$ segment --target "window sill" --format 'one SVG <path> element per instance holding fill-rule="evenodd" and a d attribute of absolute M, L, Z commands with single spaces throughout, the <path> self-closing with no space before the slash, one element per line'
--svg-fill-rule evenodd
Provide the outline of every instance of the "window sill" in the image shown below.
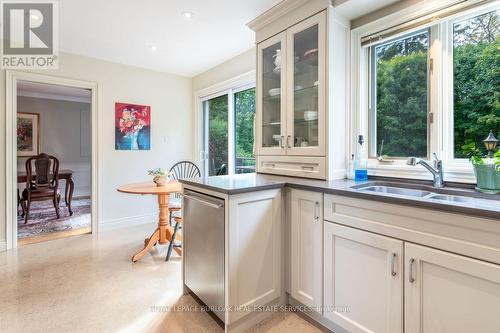
<path fill-rule="evenodd" d="M 421 166 L 409 166 L 404 163 L 406 162 L 398 161 L 394 162 L 394 164 L 382 164 L 375 160 L 369 160 L 368 167 L 368 174 L 371 176 L 375 176 L 401 178 L 423 180 L 432 180 L 433 178 L 430 172 Z M 457 166 L 452 165 L 447 167 L 445 162 L 444 167 L 444 181 L 474 184 L 476 180 L 471 166 Z"/>

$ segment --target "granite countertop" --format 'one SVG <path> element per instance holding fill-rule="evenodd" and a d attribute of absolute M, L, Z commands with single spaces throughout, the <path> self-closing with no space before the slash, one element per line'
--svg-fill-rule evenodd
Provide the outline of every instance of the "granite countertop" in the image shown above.
<path fill-rule="evenodd" d="M 218 176 L 180 180 L 183 184 L 210 190 L 229 195 L 271 189 L 287 187 L 338 195 L 342 195 L 355 198 L 373 200 L 389 203 L 459 213 L 481 216 L 500 220 L 500 195 L 490 195 L 478 193 L 468 185 L 447 184 L 446 189 L 437 189 L 432 187 L 432 182 L 424 181 L 410 181 L 399 179 L 371 179 L 365 182 L 356 182 L 346 179 L 327 181 L 282 176 L 278 176 L 254 173 L 229 176 Z M 376 192 L 361 191 L 351 187 L 374 182 L 390 185 L 395 184 L 401 186 L 405 184 L 411 184 L 415 188 L 439 194 L 467 196 L 467 202 L 454 202 L 438 200 L 430 198 L 422 198 L 404 195 L 399 195 Z M 492 204 L 498 201 L 498 205 Z"/>

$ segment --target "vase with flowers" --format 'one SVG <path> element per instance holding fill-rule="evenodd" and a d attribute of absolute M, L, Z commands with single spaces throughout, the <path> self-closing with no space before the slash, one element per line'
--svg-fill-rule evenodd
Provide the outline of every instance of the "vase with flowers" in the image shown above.
<path fill-rule="evenodd" d="M 169 181 L 169 173 L 167 173 L 160 168 L 158 168 L 156 169 L 148 170 L 148 175 L 153 176 L 153 182 L 158 186 L 165 186 Z"/>
<path fill-rule="evenodd" d="M 129 142 L 129 150 L 140 150 L 138 141 L 139 133 L 143 127 L 147 125 L 146 119 L 147 115 L 145 111 L 136 110 L 133 108 L 123 110 L 118 122 L 119 129 L 122 134 Z"/>

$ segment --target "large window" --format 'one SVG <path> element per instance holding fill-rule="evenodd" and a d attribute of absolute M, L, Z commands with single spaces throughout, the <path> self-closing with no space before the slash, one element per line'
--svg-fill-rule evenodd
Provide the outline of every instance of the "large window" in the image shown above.
<path fill-rule="evenodd" d="M 361 39 L 361 49 L 353 52 L 362 70 L 359 74 L 358 96 L 360 115 L 355 134 L 364 134 L 368 137 L 369 155 L 369 168 L 376 171 L 378 175 L 403 176 L 406 171 L 414 175 L 427 172 L 418 168 L 411 168 L 405 164 L 405 158 L 412 156 L 430 158 L 434 152 L 445 162 L 447 178 L 458 181 L 473 180 L 472 168 L 466 159 L 465 151 L 473 144 L 484 152 L 483 140 L 491 130 L 495 136 L 500 137 L 500 13 L 498 2 L 473 5 L 461 4 L 461 10 L 446 7 L 446 13 L 434 13 L 427 18 L 418 18 L 414 21 L 405 21 L 395 25 L 392 21 L 376 22 L 352 33 Z"/>
<path fill-rule="evenodd" d="M 230 89 L 214 96 L 202 99 L 203 119 L 203 143 L 202 154 L 204 161 L 204 175 L 209 176 L 255 172 L 254 139 L 255 97 L 255 87 L 242 87 L 237 89 Z"/>
<path fill-rule="evenodd" d="M 371 59 L 372 88 L 371 101 L 371 122 L 372 140 L 370 150 L 372 156 L 380 154 L 396 157 L 414 156 L 423 157 L 428 155 L 427 127 L 428 109 L 428 66 L 429 32 L 426 30 L 370 47 Z"/>
<path fill-rule="evenodd" d="M 485 149 L 480 143 L 491 129 L 498 138 L 500 133 L 500 11 L 496 10 L 457 22 L 453 26 L 453 54 L 454 76 L 454 157 L 459 158 L 465 157 L 463 152 L 466 145 L 476 144 L 478 148 Z"/>

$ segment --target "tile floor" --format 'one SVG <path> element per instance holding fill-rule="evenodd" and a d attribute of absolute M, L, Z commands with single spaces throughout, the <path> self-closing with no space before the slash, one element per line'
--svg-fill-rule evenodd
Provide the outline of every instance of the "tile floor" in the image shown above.
<path fill-rule="evenodd" d="M 181 296 L 181 258 L 175 257 L 169 263 L 164 262 L 166 247 L 163 246 L 147 255 L 144 259 L 134 264 L 130 262 L 130 256 L 141 248 L 143 238 L 148 236 L 154 226 L 146 225 L 104 232 L 96 236 L 84 235 L 25 246 L 12 251 L 0 253 L 0 328 L 0 332 L 16 333 L 21 332 L 166 332 L 170 333 L 185 332 L 224 332 L 207 314 L 202 312 L 155 311 L 155 306 L 160 306 L 162 311 L 166 306 L 196 304 L 190 296 Z M 276 314 L 251 332 L 320 332 L 324 331 L 295 314 L 287 312 Z"/>

